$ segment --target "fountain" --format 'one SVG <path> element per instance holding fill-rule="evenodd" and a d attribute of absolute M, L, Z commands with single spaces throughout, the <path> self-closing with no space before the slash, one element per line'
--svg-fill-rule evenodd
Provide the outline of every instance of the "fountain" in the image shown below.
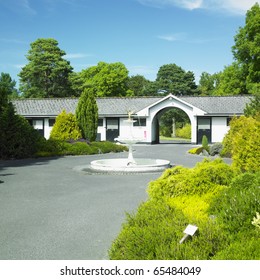
<path fill-rule="evenodd" d="M 106 159 L 96 160 L 91 162 L 91 169 L 96 171 L 113 172 L 132 172 L 136 173 L 141 172 L 156 172 L 162 171 L 170 167 L 170 161 L 161 159 L 137 158 L 133 158 L 133 145 L 140 142 L 142 142 L 146 139 L 134 137 L 132 132 L 133 124 L 136 121 L 131 118 L 131 114 L 134 112 L 128 111 L 128 119 L 123 121 L 130 127 L 127 129 L 128 133 L 126 136 L 120 136 L 114 139 L 119 142 L 127 145 L 129 149 L 127 158 L 122 158 Z"/>

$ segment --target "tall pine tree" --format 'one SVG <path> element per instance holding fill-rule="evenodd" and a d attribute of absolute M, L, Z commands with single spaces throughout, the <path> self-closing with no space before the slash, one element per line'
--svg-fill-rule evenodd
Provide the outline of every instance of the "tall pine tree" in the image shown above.
<path fill-rule="evenodd" d="M 98 122 L 98 109 L 96 101 L 93 87 L 86 87 L 80 97 L 76 110 L 76 118 L 83 137 L 84 138 L 90 141 L 96 141 Z"/>

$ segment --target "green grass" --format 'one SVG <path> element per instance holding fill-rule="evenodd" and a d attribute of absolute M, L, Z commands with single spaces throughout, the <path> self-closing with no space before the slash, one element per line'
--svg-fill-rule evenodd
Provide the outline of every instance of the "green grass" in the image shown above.
<path fill-rule="evenodd" d="M 160 136 L 160 140 L 173 141 L 184 141 L 189 142 L 192 140 L 183 138 L 176 137 L 172 137 Z"/>

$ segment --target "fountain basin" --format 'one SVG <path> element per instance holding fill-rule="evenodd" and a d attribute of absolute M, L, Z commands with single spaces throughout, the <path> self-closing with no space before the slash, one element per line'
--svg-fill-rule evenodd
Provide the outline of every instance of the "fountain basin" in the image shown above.
<path fill-rule="evenodd" d="M 96 160 L 91 162 L 91 168 L 98 171 L 117 172 L 157 172 L 162 171 L 170 167 L 170 161 L 167 160 L 157 159 L 135 158 L 134 162 L 129 162 L 129 159 L 126 159 L 117 158 L 113 159 L 106 159 Z"/>

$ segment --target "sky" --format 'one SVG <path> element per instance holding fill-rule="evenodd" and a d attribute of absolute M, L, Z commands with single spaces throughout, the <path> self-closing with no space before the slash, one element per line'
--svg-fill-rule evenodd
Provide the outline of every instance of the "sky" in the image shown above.
<path fill-rule="evenodd" d="M 66 52 L 65 59 L 69 61 L 75 72 L 91 67 L 102 61 L 109 63 L 120 62 L 124 64 L 129 71 L 129 76 L 136 75 L 142 75 L 151 81 L 155 80 L 159 68 L 164 65 L 174 63 L 181 67 L 186 71 L 193 71 L 198 84 L 201 73 L 205 71 L 211 74 L 221 71 L 233 62 L 232 47 L 234 43 L 234 38 L 240 27 L 245 26 L 245 14 L 256 2 L 260 3 L 260 0 L 0 0 L 0 72 L 9 73 L 14 80 L 19 84 L 18 74 L 23 66 L 28 63 L 26 56 L 30 48 L 30 44 L 39 38 L 53 38 L 57 40 L 59 48 Z"/>

